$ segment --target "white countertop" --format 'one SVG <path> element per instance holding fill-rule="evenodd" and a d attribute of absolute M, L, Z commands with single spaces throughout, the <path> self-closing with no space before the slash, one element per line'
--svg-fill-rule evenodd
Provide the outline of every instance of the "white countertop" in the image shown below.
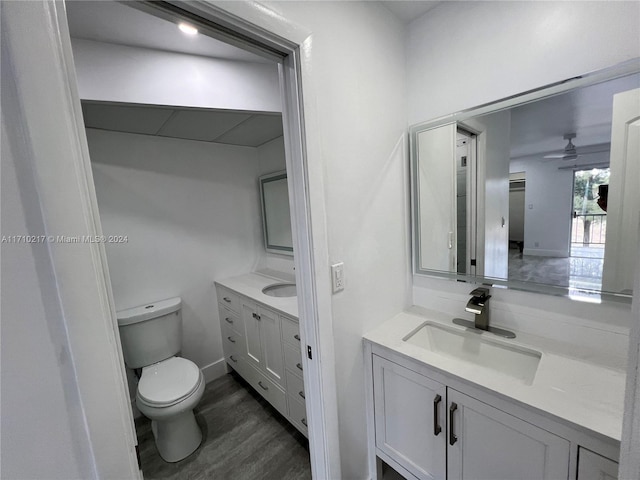
<path fill-rule="evenodd" d="M 270 308 L 297 319 L 298 317 L 298 310 L 297 297 L 275 297 L 266 295 L 261 291 L 265 287 L 275 283 L 293 283 L 278 277 L 269 275 L 262 273 L 254 272 L 238 276 L 215 281 L 216 284 L 227 288 L 252 299 Z"/>
<path fill-rule="evenodd" d="M 500 341 L 540 351 L 542 355 L 535 377 L 531 385 L 525 385 L 501 374 L 449 356 L 444 356 L 404 341 L 403 338 L 428 320 L 462 332 L 466 329 L 452 323 L 451 315 L 415 307 L 399 314 L 364 336 L 365 340 L 391 350 L 472 384 L 480 386 L 620 442 L 621 436 L 626 372 L 596 361 L 591 351 L 577 357 L 567 355 L 559 342 L 518 332 L 515 340 L 501 339 Z M 482 333 L 493 338 L 501 338 L 489 333 Z M 572 354 L 576 351 L 573 345 Z"/>

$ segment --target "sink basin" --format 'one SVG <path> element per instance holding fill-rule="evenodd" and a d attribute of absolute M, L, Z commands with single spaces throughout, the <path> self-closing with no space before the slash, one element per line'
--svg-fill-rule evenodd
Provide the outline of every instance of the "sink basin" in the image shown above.
<path fill-rule="evenodd" d="M 296 285 L 293 283 L 276 283 L 268 286 L 262 289 L 262 292 L 266 295 L 274 297 L 291 297 L 296 296 Z"/>
<path fill-rule="evenodd" d="M 526 385 L 531 385 L 535 376 L 542 354 L 537 351 L 490 338 L 483 338 L 483 334 L 462 331 L 430 322 L 426 322 L 404 338 L 405 342 L 418 346 L 444 357 L 460 360 L 505 375 Z"/>

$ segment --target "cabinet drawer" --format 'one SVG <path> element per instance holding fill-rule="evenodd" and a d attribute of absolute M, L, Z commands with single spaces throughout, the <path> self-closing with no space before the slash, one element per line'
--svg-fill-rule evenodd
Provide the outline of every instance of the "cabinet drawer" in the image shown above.
<path fill-rule="evenodd" d="M 301 356 L 299 345 L 295 346 L 295 347 L 285 343 L 284 348 L 285 360 L 285 364 L 286 368 L 297 374 L 301 376 L 303 371 Z"/>
<path fill-rule="evenodd" d="M 244 336 L 244 329 L 240 318 L 238 314 L 227 308 L 219 304 L 219 317 L 221 326 L 231 327 L 238 334 Z"/>
<path fill-rule="evenodd" d="M 225 358 L 229 359 L 232 355 L 236 358 L 239 356 L 243 356 L 243 340 L 241 335 L 240 335 L 227 325 L 222 325 L 221 327 L 223 348 Z"/>
<path fill-rule="evenodd" d="M 299 326 L 298 323 L 286 317 L 281 316 L 282 322 L 282 334 L 284 342 L 289 344 L 297 348 L 300 348 Z"/>
<path fill-rule="evenodd" d="M 289 419 L 294 426 L 296 426 L 305 436 L 309 436 L 308 435 L 306 408 L 305 403 L 299 401 L 291 396 L 289 396 Z"/>
<path fill-rule="evenodd" d="M 299 377 L 287 369 L 286 375 L 287 393 L 291 396 L 301 401 L 305 402 L 305 396 L 303 379 Z"/>
<path fill-rule="evenodd" d="M 260 372 L 252 366 L 247 364 L 246 372 L 241 372 L 246 381 L 277 410 L 283 415 L 286 416 L 287 411 L 286 400 L 286 395 L 284 391 Z"/>
<path fill-rule="evenodd" d="M 236 294 L 225 288 L 217 286 L 217 293 L 218 303 L 236 312 L 240 312 L 240 297 Z"/>

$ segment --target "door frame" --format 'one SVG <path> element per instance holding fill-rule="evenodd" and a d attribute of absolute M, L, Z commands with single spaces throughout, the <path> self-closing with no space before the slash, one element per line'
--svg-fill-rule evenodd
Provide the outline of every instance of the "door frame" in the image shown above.
<path fill-rule="evenodd" d="M 326 220 L 322 214 L 312 216 L 312 211 L 323 213 L 324 197 L 321 188 L 310 189 L 314 182 L 306 157 L 301 83 L 301 46 L 311 34 L 298 28 L 291 28 L 284 19 L 276 19 L 270 31 L 224 10 L 208 1 L 200 0 L 188 3 L 164 2 L 156 4 L 167 9 L 180 10 L 219 31 L 224 40 L 241 46 L 252 45 L 252 51 L 274 58 L 280 53 L 282 60 L 279 65 L 280 85 L 283 101 L 284 136 L 293 232 L 300 326 L 301 346 L 311 354 L 303 356 L 311 466 L 314 478 L 340 478 L 337 402 L 331 321 L 331 302 L 328 269 L 316 268 L 328 259 Z M 59 284 L 60 301 L 65 308 L 83 311 L 65 318 L 77 373 L 77 378 L 98 477 L 122 476 L 125 470 L 130 478 L 141 478 L 135 451 L 136 438 L 104 245 L 100 243 L 86 244 L 87 254 L 80 262 L 76 255 L 63 255 L 64 245 L 51 244 L 53 264 Z M 77 231 L 93 237 L 102 234 L 65 9 L 63 0 L 33 2 L 25 16 L 35 16 L 42 24 L 37 39 L 27 38 L 31 33 L 25 27 L 24 42 L 38 47 L 49 44 L 50 71 L 45 81 L 53 77 L 58 90 L 50 90 L 50 94 L 63 93 L 56 97 L 60 133 L 67 139 L 65 165 L 54 165 L 64 157 L 55 158 L 45 155 L 34 155 L 34 168 L 43 203 L 51 206 L 42 211 L 49 232 Z M 96 396 L 109 389 L 117 407 L 107 421 Z M 26 101 L 24 118 L 28 124 L 48 107 Z M 21 97 L 26 98 L 41 86 L 36 79 L 21 86 Z M 96 376 L 91 366 L 101 365 L 111 373 L 110 378 Z M 100 448 L 107 443 L 114 444 L 114 438 L 127 447 L 115 454 L 112 448 Z M 99 345 L 108 355 L 100 357 L 90 348 L 91 343 Z M 35 124 L 43 131 L 49 130 L 46 115 Z M 115 431 L 104 426 L 109 422 L 118 422 L 122 429 Z M 27 73 L 34 68 L 33 61 L 24 59 L 24 69 Z M 93 330 L 87 326 L 87 315 L 101 328 Z M 284 38 L 272 31 L 285 31 L 292 40 Z M 15 55 L 25 59 L 24 48 Z M 92 281 L 87 282 L 87 270 Z"/>

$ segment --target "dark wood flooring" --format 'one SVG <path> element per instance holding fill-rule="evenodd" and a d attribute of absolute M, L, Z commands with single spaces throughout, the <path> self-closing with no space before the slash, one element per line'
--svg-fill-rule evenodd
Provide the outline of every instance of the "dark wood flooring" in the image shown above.
<path fill-rule="evenodd" d="M 152 434 L 150 421 L 144 417 L 139 418 L 136 423 L 143 473 L 146 480 L 157 479 L 196 480 L 205 479 L 236 480 L 253 479 L 276 480 L 311 479 L 308 445 L 306 438 L 236 374 L 232 372 L 207 384 L 203 397 L 195 412 L 197 420 L 203 431 L 204 441 L 193 454 L 178 463 L 166 463 L 158 454 Z"/>

